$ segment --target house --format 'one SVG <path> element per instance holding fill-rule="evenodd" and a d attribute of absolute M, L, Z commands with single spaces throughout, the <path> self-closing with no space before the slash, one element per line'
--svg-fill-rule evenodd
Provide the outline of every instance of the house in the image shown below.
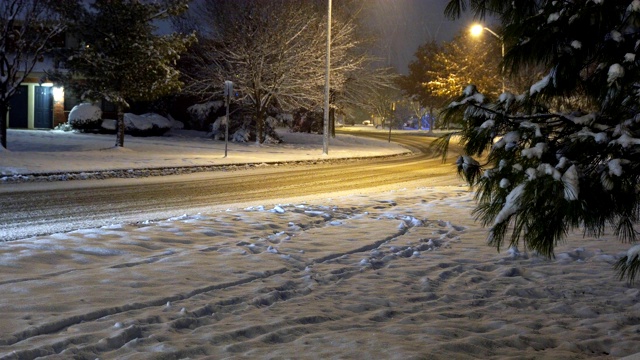
<path fill-rule="evenodd" d="M 70 91 L 66 91 L 61 84 L 55 84 L 47 80 L 46 72 L 60 67 L 60 63 L 53 54 L 49 54 L 44 57 L 43 61 L 37 62 L 33 69 L 21 84 L 15 95 L 11 98 L 7 124 L 7 128 L 18 129 L 51 129 L 67 121 L 69 113 L 74 106 L 82 101 Z M 55 39 L 56 46 L 70 48 L 78 45 L 78 41 L 66 32 Z M 115 107 L 107 102 L 98 105 L 103 109 L 105 115 L 110 115 L 115 112 Z"/>
<path fill-rule="evenodd" d="M 40 83 L 38 74 L 34 72 L 32 78 L 31 76 L 24 81 L 15 95 L 11 98 L 8 122 L 8 128 L 21 128 L 34 129 L 45 128 L 50 129 L 61 123 L 66 122 L 64 94 L 64 88 L 57 86 L 51 83 Z"/>
<path fill-rule="evenodd" d="M 26 128 L 30 129 L 45 128 L 52 128 L 56 125 L 66 121 L 64 110 L 64 89 L 60 86 L 54 86 L 54 84 L 46 81 L 46 75 L 45 71 L 55 67 L 55 61 L 51 53 L 37 62 L 32 70 L 26 77 L 10 100 L 7 124 L 7 128 Z M 62 34 L 52 40 L 53 46 L 58 47 L 65 46 L 67 35 Z"/>

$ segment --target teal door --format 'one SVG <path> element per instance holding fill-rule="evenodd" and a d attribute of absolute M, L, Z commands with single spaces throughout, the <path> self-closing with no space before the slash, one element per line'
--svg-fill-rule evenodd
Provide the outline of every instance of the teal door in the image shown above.
<path fill-rule="evenodd" d="M 53 128 L 53 106 L 52 87 L 39 86 L 35 86 L 34 101 L 34 128 Z"/>
<path fill-rule="evenodd" d="M 17 91 L 14 95 L 10 100 L 9 123 L 9 128 L 28 128 L 28 86 L 24 85 L 20 85 Z"/>

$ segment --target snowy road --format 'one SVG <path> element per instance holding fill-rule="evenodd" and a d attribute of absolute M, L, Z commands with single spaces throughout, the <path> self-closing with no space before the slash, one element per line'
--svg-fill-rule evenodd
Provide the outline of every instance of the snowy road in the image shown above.
<path fill-rule="evenodd" d="M 379 159 L 323 162 L 314 165 L 268 166 L 227 172 L 223 171 L 186 175 L 135 179 L 119 179 L 6 185 L 0 188 L 0 226 L 3 230 L 1 240 L 14 240 L 32 236 L 108 225 L 114 223 L 127 223 L 171 217 L 189 213 L 209 211 L 233 204 L 277 203 L 286 199 L 293 199 L 332 193 L 356 193 L 381 186 L 418 180 L 429 179 L 428 185 L 448 183 L 456 177 L 450 164 L 442 164 L 439 158 L 434 158 L 428 148 L 429 138 L 409 135 L 394 135 L 393 140 L 418 150 L 413 155 Z"/>

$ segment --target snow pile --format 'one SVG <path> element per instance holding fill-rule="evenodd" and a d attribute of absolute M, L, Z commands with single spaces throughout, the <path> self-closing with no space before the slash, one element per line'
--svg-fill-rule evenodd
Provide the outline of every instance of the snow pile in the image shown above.
<path fill-rule="evenodd" d="M 135 135 L 162 135 L 172 128 L 172 122 L 165 117 L 154 113 L 149 113 L 141 115 L 137 115 L 130 113 L 125 113 L 124 116 L 125 132 Z"/>
<path fill-rule="evenodd" d="M 100 128 L 102 121 L 102 112 L 100 108 L 90 103 L 82 103 L 73 107 L 69 114 L 68 121 L 73 129 L 82 130 L 92 130 Z"/>

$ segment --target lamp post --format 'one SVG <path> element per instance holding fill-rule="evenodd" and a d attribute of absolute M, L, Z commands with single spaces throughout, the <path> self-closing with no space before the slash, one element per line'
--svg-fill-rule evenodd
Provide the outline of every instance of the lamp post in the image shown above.
<path fill-rule="evenodd" d="M 225 99 L 226 111 L 225 124 L 226 122 L 225 131 L 225 145 L 224 158 L 227 158 L 228 152 L 228 147 L 229 127 L 230 123 L 229 116 L 229 108 L 231 95 L 233 91 L 233 82 L 228 80 L 224 82 L 224 95 Z"/>
<path fill-rule="evenodd" d="M 389 123 L 389 130 L 388 141 L 390 144 L 391 138 L 391 132 L 393 123 L 392 119 L 393 120 L 395 113 L 395 106 L 396 106 L 395 102 L 392 102 L 390 110 Z"/>
<path fill-rule="evenodd" d="M 504 61 L 505 51 L 504 38 L 489 28 L 484 26 L 480 24 L 475 24 L 470 27 L 470 32 L 472 36 L 476 37 L 480 36 L 483 31 L 487 31 L 499 40 L 501 45 L 501 55 L 503 64 L 502 65 L 502 92 L 505 93 L 505 88 L 504 65 Z"/>
<path fill-rule="evenodd" d="M 323 145 L 323 155 L 328 155 L 329 131 L 329 108 L 330 86 L 330 56 L 331 34 L 331 14 L 332 0 L 328 0 L 328 14 L 327 29 L 326 52 L 325 86 L 324 103 Z"/>

